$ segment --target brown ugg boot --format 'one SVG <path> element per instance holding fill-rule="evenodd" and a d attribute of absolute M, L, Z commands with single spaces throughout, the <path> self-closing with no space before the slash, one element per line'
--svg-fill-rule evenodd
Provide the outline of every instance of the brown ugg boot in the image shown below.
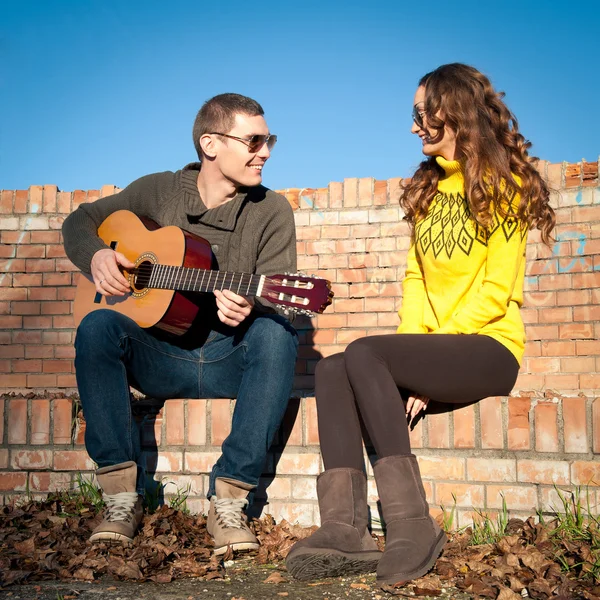
<path fill-rule="evenodd" d="M 215 482 L 215 495 L 211 497 L 207 525 L 207 531 L 213 538 L 215 555 L 225 554 L 229 546 L 233 551 L 250 550 L 255 550 L 259 548 L 259 544 L 257 538 L 249 528 L 244 510 L 248 503 L 247 496 L 253 485 L 227 478 L 217 478 Z"/>
<path fill-rule="evenodd" d="M 377 570 L 377 583 L 393 584 L 406 582 L 422 576 L 432 568 L 447 541 L 447 537 L 430 515 L 416 457 L 412 454 L 385 457 L 374 464 L 374 472 L 382 508 L 383 516 L 387 528 L 385 549 Z"/>
<path fill-rule="evenodd" d="M 103 499 L 106 505 L 103 521 L 94 530 L 89 541 L 110 541 L 129 542 L 133 541 L 136 530 L 141 521 L 143 513 L 142 499 L 136 491 L 137 467 L 136 462 L 131 461 L 103 468 L 96 470 L 97 480 L 103 492 Z"/>
<path fill-rule="evenodd" d="M 324 471 L 317 479 L 317 490 L 321 520 L 321 527 L 313 534 L 307 538 L 299 541 L 292 547 L 286 558 L 287 569 L 297 579 L 308 580 L 375 571 L 378 561 L 382 555 L 368 529 L 367 481 L 365 474 L 361 471 L 349 468 L 338 468 Z"/>

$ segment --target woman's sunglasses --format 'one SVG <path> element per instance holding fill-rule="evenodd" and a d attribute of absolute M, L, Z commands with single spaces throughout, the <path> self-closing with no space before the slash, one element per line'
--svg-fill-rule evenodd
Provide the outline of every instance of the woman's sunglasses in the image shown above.
<path fill-rule="evenodd" d="M 424 128 L 424 123 L 423 118 L 425 114 L 426 114 L 424 109 L 420 108 L 419 108 L 415 105 L 412 110 L 412 116 L 413 120 L 418 127 L 422 129 Z"/>

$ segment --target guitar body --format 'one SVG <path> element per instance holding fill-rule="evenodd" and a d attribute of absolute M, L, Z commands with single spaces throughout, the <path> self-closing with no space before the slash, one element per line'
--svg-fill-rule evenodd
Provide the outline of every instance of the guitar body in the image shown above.
<path fill-rule="evenodd" d="M 121 210 L 110 215 L 98 229 L 98 236 L 110 247 L 124 255 L 137 266 L 143 263 L 159 264 L 202 269 L 211 269 L 212 253 L 210 245 L 206 240 L 173 226 L 161 228 L 149 219 L 142 220 L 129 211 Z M 129 279 L 133 291 L 125 296 L 103 296 L 97 293 L 91 275 L 80 273 L 74 305 L 74 318 L 77 326 L 90 311 L 105 308 L 114 310 L 131 318 L 144 328 L 155 327 L 177 335 L 185 333 L 198 313 L 199 307 L 183 293 L 174 290 L 146 288 L 137 290 L 132 275 L 124 271 L 125 277 Z"/>

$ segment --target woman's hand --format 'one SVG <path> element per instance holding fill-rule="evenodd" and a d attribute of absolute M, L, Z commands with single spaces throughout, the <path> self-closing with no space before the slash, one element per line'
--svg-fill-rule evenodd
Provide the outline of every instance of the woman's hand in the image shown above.
<path fill-rule="evenodd" d="M 420 411 L 425 411 L 429 402 L 429 398 L 417 394 L 410 395 L 406 406 L 406 414 L 409 425 L 411 424 L 413 419 L 417 416 Z"/>

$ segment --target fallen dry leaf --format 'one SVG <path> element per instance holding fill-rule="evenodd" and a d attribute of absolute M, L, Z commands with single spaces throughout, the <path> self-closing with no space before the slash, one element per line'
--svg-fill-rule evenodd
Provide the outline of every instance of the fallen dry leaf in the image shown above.
<path fill-rule="evenodd" d="M 286 580 L 279 571 L 276 571 L 272 573 L 262 582 L 265 583 L 279 584 L 282 583 L 287 582 L 287 578 Z"/>

